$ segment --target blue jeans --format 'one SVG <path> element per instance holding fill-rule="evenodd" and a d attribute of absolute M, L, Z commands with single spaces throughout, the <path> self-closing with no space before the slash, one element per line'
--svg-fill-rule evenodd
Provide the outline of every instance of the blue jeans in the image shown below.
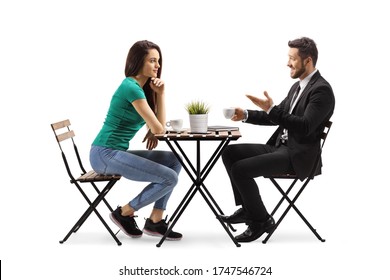
<path fill-rule="evenodd" d="M 133 199 L 128 203 L 135 211 L 154 202 L 154 208 L 158 209 L 165 210 L 167 203 L 172 192 L 178 181 L 178 175 L 181 169 L 181 165 L 174 154 L 170 151 L 144 150 L 124 151 L 98 146 L 92 146 L 90 152 L 90 162 L 94 171 L 100 174 L 118 174 L 130 180 L 144 182 L 151 182 Z"/>

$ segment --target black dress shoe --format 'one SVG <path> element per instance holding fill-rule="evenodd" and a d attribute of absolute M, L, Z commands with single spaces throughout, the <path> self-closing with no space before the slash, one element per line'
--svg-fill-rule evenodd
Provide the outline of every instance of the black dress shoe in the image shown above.
<path fill-rule="evenodd" d="M 275 229 L 276 225 L 274 220 L 271 215 L 266 221 L 262 223 L 256 222 L 249 223 L 249 225 L 246 231 L 239 235 L 235 237 L 236 241 L 239 242 L 250 242 L 255 240 L 261 237 L 264 232 L 270 233 L 271 232 Z"/>
<path fill-rule="evenodd" d="M 237 210 L 231 215 L 230 216 L 220 215 L 220 217 L 223 222 L 231 224 L 244 223 L 248 222 L 248 219 L 245 210 L 242 208 L 241 208 Z"/>

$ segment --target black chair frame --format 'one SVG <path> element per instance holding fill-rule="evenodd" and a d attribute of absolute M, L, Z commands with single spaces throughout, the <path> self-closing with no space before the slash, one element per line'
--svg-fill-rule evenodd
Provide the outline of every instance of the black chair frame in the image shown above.
<path fill-rule="evenodd" d="M 322 142 L 319 149 L 318 154 L 310 174 L 303 182 L 301 186 L 295 195 L 292 199 L 288 196 L 299 179 L 295 174 L 284 174 L 265 177 L 269 179 L 282 195 L 282 197 L 277 204 L 273 210 L 270 215 L 273 217 L 285 200 L 289 204 L 285 210 L 279 218 L 276 223 L 275 229 L 273 231 L 269 232 L 265 239 L 261 242 L 265 244 L 273 234 L 285 217 L 292 207 L 295 211 L 305 223 L 313 233 L 322 243 L 326 241 L 318 234 L 316 230 L 309 222 L 295 205 L 296 202 L 310 181 L 314 179 L 316 171 L 320 162 L 322 151 L 324 145 L 330 129 L 332 125 L 332 121 L 327 121 L 324 128 L 321 138 Z M 278 182 L 276 181 L 280 179 L 288 179 L 293 181 L 285 192 Z"/>
<path fill-rule="evenodd" d="M 104 175 L 96 173 L 92 170 L 87 172 L 83 165 L 79 152 L 74 140 L 75 135 L 74 131 L 70 129 L 71 122 L 68 119 L 63 121 L 51 124 L 52 129 L 59 146 L 64 164 L 68 175 L 70 179 L 70 183 L 75 185 L 87 202 L 89 206 L 60 243 L 64 243 L 69 238 L 72 233 L 76 233 L 93 211 L 99 219 L 116 242 L 118 246 L 122 244 L 119 240 L 116 235 L 119 231 L 115 235 L 114 233 L 100 214 L 97 209 L 97 207 L 102 200 L 111 213 L 113 209 L 107 201 L 105 197 L 115 184 L 122 177 L 118 175 Z M 76 158 L 82 175 L 76 178 L 72 173 L 69 163 L 62 146 L 60 142 L 71 139 Z M 97 194 L 97 195 L 92 202 L 80 185 L 84 183 L 90 183 Z M 105 182 L 106 184 L 100 191 L 96 184 L 100 182 Z M 60 133 L 60 129 L 66 129 L 66 132 Z"/>

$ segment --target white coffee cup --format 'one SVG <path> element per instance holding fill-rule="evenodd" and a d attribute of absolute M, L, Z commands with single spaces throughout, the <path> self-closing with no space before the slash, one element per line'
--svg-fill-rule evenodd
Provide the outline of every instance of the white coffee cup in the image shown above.
<path fill-rule="evenodd" d="M 176 120 L 171 120 L 166 123 L 167 128 L 168 127 L 171 127 L 173 131 L 180 132 L 182 130 L 183 120 L 181 119 L 174 119 Z"/>
<path fill-rule="evenodd" d="M 231 107 L 229 108 L 224 108 L 223 111 L 224 116 L 226 119 L 230 119 L 234 116 L 235 112 L 235 108 Z"/>

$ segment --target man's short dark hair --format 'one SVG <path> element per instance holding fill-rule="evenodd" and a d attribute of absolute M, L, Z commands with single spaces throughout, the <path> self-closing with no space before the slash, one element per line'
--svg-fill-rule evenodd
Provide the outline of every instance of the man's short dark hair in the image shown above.
<path fill-rule="evenodd" d="M 307 37 L 302 37 L 297 39 L 288 42 L 288 46 L 291 48 L 296 48 L 300 51 L 298 53 L 301 58 L 304 59 L 311 57 L 313 62 L 313 65 L 316 66 L 316 64 L 318 57 L 318 51 L 316 45 L 316 43 L 311 39 Z"/>

